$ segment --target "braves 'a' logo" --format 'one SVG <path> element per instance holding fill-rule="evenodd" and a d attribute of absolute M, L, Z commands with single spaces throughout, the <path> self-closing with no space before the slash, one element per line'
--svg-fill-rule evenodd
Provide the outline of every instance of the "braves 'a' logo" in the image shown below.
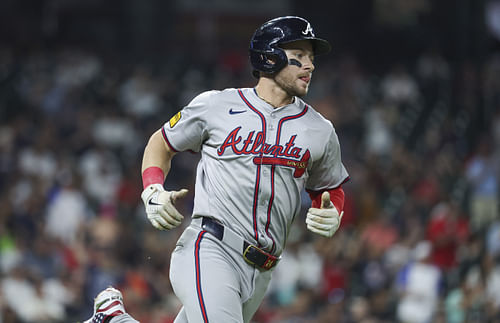
<path fill-rule="evenodd" d="M 217 151 L 219 156 L 224 155 L 226 149 L 231 149 L 234 154 L 239 155 L 253 155 L 257 156 L 253 160 L 254 164 L 259 165 L 277 165 L 294 168 L 294 177 L 298 178 L 304 174 L 310 158 L 310 153 L 307 149 L 301 156 L 302 148 L 295 146 L 296 135 L 291 136 L 289 140 L 284 145 L 276 144 L 272 145 L 264 142 L 264 136 L 262 132 L 251 131 L 245 140 L 238 134 L 241 128 L 240 126 L 231 131 Z"/>
<path fill-rule="evenodd" d="M 302 32 L 303 35 L 308 35 L 308 34 L 313 37 L 315 37 L 313 30 L 310 24 L 311 23 L 308 23 L 306 29 L 303 31 Z"/>

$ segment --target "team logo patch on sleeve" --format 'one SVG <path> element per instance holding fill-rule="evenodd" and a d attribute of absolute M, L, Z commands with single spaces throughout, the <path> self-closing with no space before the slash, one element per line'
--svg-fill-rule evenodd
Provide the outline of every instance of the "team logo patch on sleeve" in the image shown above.
<path fill-rule="evenodd" d="M 181 118 L 181 113 L 180 111 L 172 117 L 169 121 L 170 127 L 173 128 Z"/>

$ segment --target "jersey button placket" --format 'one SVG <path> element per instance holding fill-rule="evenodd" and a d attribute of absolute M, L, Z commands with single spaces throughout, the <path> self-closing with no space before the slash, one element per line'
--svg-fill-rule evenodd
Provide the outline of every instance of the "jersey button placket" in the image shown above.
<path fill-rule="evenodd" d="M 267 186 L 266 186 L 269 181 L 269 171 L 266 166 L 267 165 L 263 165 L 263 168 L 261 172 L 263 181 L 261 182 L 266 184 L 263 185 L 265 186 L 261 186 L 260 191 L 260 205 L 266 205 L 267 200 L 269 195 Z"/>
<path fill-rule="evenodd" d="M 267 219 L 267 205 L 268 205 L 271 192 L 270 181 L 270 166 L 268 165 L 262 164 L 260 173 L 261 175 L 261 179 L 259 191 L 259 197 L 258 201 L 259 205 L 258 211 L 259 223 L 259 232 L 261 236 L 266 233 L 262 232 L 261 226 L 265 226 Z M 271 113 L 266 116 L 265 139 L 265 143 L 273 145 L 275 138 L 275 127 L 273 123 L 273 118 Z"/>
<path fill-rule="evenodd" d="M 275 118 L 271 115 L 271 119 L 270 117 L 267 126 L 267 143 L 270 144 L 275 144 L 276 130 Z"/>

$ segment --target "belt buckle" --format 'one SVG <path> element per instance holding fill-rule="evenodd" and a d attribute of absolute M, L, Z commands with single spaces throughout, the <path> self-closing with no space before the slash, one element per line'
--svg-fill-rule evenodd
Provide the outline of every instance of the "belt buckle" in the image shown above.
<path fill-rule="evenodd" d="M 277 262 L 280 258 L 274 256 L 257 247 L 253 245 L 249 244 L 243 253 L 243 257 L 249 264 L 256 265 L 261 268 L 268 270 L 275 266 Z M 252 249 L 257 251 L 259 254 L 264 255 L 267 259 L 265 260 L 263 264 L 258 264 L 253 261 L 253 260 L 249 259 L 247 255 Z"/>

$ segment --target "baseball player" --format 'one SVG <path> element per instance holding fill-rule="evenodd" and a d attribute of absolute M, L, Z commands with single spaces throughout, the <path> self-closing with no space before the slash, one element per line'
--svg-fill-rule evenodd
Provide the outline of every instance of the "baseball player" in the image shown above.
<path fill-rule="evenodd" d="M 143 155 L 142 172 L 144 190 L 141 196 L 144 202 L 148 219 L 154 227 L 160 230 L 170 230 L 179 226 L 184 218 L 175 207 L 175 203 L 187 194 L 188 190 L 166 191 L 163 185 L 175 154 L 186 150 L 201 152 L 201 158 L 197 167 L 194 206 L 191 223 L 183 232 L 171 256 L 170 279 L 175 293 L 183 305 L 174 322 L 249 322 L 262 301 L 274 268 L 278 264 L 292 224 L 301 211 L 301 192 L 306 188 L 313 201 L 305 220 L 308 230 L 325 237 L 331 237 L 339 227 L 343 213 L 344 195 L 342 184 L 348 180 L 348 174 L 342 163 L 339 142 L 332 124 L 301 99 L 308 91 L 314 66 L 314 56 L 330 51 L 330 43 L 315 36 L 311 24 L 305 19 L 293 15 L 269 20 L 256 30 L 250 42 L 250 60 L 258 82 L 254 88 L 228 89 L 201 93 L 150 137 Z"/>

